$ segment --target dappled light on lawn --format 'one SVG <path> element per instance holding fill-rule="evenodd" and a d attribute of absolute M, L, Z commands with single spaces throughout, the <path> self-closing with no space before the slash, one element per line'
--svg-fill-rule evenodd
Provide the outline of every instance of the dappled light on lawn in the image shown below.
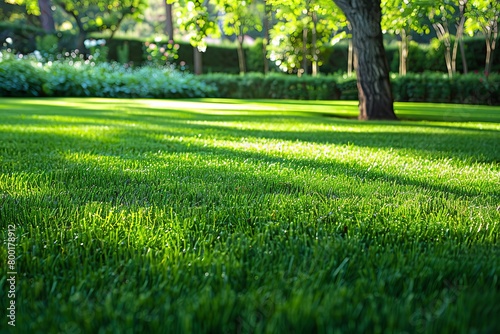
<path fill-rule="evenodd" d="M 429 309 L 439 316 L 421 324 L 426 330 L 462 328 L 489 329 L 497 325 L 498 301 L 500 214 L 499 208 L 500 108 L 421 104 L 396 104 L 399 122 L 358 122 L 356 102 L 198 99 L 183 100 L 65 99 L 2 99 L 0 107 L 0 222 L 17 225 L 20 272 L 28 278 L 18 282 L 19 326 L 34 332 L 64 332 L 69 323 L 87 332 L 133 329 L 138 332 L 188 332 L 192 329 L 238 332 L 238 321 L 253 321 L 255 331 L 282 332 L 295 318 L 306 328 L 352 332 L 355 324 L 367 329 L 378 325 L 390 332 L 415 332 L 417 327 L 410 321 Z M 457 122 L 445 115 L 451 111 Z"/>

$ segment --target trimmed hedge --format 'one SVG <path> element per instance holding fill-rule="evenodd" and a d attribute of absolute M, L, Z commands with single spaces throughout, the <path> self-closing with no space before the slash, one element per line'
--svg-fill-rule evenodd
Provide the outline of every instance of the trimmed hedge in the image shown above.
<path fill-rule="evenodd" d="M 31 96 L 78 97 L 157 98 L 183 98 L 206 97 L 214 94 L 214 87 L 206 84 L 200 78 L 190 74 L 180 72 L 171 68 L 159 67 L 128 68 L 116 63 L 103 63 L 93 64 L 88 61 L 74 60 L 59 61 L 43 64 L 33 59 L 21 59 L 3 56 L 0 60 L 0 97 L 27 97 Z"/>
<path fill-rule="evenodd" d="M 315 77 L 309 76 L 299 77 L 280 74 L 271 74 L 266 76 L 258 73 L 243 75 L 214 74 L 202 76 L 203 80 L 209 84 L 217 87 L 216 96 L 228 98 L 273 98 L 308 100 L 322 99 L 327 100 L 356 100 L 358 96 L 356 77 L 346 78 L 342 76 L 321 76 Z M 439 73 L 426 73 L 424 74 L 411 74 L 404 76 L 393 75 L 391 79 L 394 97 L 395 101 L 405 101 L 449 103 L 477 104 L 498 105 L 500 101 L 500 75 L 493 74 L 487 79 L 483 76 L 476 74 L 458 75 L 450 79 L 447 75 Z"/>
<path fill-rule="evenodd" d="M 0 96 L 15 96 L 19 97 L 38 96 L 112 97 L 171 98 L 205 97 L 291 99 L 310 100 L 356 100 L 358 96 L 356 78 L 337 75 L 311 77 L 307 76 L 300 77 L 275 73 L 267 75 L 252 73 L 246 75 L 214 74 L 196 76 L 167 67 L 127 67 L 117 63 L 93 63 L 78 57 L 46 63 L 39 62 L 35 56 L 20 58 L 8 53 L 0 53 Z M 447 75 L 440 73 L 426 73 L 422 74 L 409 74 L 405 76 L 391 76 L 394 99 L 398 101 L 432 102 L 500 105 L 500 74 L 491 74 L 488 79 L 478 74 L 458 75 L 450 79 Z"/>

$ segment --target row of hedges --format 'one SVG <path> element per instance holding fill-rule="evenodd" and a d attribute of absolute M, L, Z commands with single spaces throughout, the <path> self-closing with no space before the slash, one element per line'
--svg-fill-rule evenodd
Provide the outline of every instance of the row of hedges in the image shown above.
<path fill-rule="evenodd" d="M 342 76 L 320 76 L 316 77 L 306 76 L 300 77 L 277 74 L 265 75 L 254 73 L 243 76 L 237 75 L 217 74 L 203 75 L 203 80 L 209 84 L 216 86 L 217 97 L 240 98 L 272 98 L 311 100 L 356 100 L 358 96 L 356 77 L 346 78 Z M 451 78 L 440 73 L 426 73 L 424 74 L 411 74 L 404 76 L 393 76 L 391 80 L 395 101 L 403 101 L 475 104 L 500 105 L 500 75 L 490 75 L 488 79 L 478 74 L 459 75 Z"/>
<path fill-rule="evenodd" d="M 440 45 L 432 45 L 411 43 L 409 55 L 408 72 L 421 73 L 427 71 L 433 71 L 446 72 L 446 67 L 444 59 L 444 47 Z M 205 73 L 218 73 L 216 72 L 239 74 L 237 51 L 236 47 L 231 45 L 210 45 L 203 55 L 203 67 Z M 13 25 L 9 23 L 0 23 L 0 44 L 9 36 L 13 41 L 11 48 L 24 54 L 32 52 L 37 48 L 37 38 L 46 34 L 43 30 L 24 25 Z M 115 38 L 106 42 L 109 49 L 109 60 L 116 61 L 123 61 L 123 57 L 119 56 L 121 50 L 127 50 L 127 60 L 135 65 L 141 65 L 145 60 L 144 41 L 137 39 L 129 39 Z M 334 46 L 327 47 L 323 52 L 324 64 L 320 68 L 320 72 L 326 74 L 345 72 L 347 68 L 348 48 L 347 43 L 340 43 Z M 465 38 L 464 46 L 468 68 L 470 72 L 482 72 L 484 68 L 486 50 L 484 39 L 480 38 Z M 262 40 L 257 40 L 255 45 L 245 48 L 248 72 L 263 72 L 265 60 L 263 56 Z M 178 42 L 179 46 L 177 63 L 184 62 L 188 70 L 193 69 L 193 47 L 188 43 Z M 59 51 L 69 51 L 75 48 L 76 38 L 67 32 L 57 32 Z M 397 45 L 389 45 L 385 48 L 391 71 L 398 72 L 399 60 L 399 51 Z M 500 52 L 495 52 L 493 62 L 492 72 L 500 72 Z M 460 51 L 457 56 L 457 70 L 462 72 L 462 61 Z"/>
<path fill-rule="evenodd" d="M 267 75 L 252 73 L 246 75 L 214 74 L 196 76 L 170 68 L 146 66 L 130 68 L 117 63 L 93 63 L 77 58 L 44 63 L 38 61 L 32 56 L 20 59 L 10 54 L 0 53 L 0 96 L 71 96 L 165 98 L 208 97 L 237 98 L 256 98 L 318 100 L 354 100 L 358 98 L 356 78 L 337 75 L 321 76 L 314 77 L 310 76 L 298 77 L 275 73 Z M 500 74 L 491 74 L 488 79 L 478 74 L 458 75 L 450 79 L 446 75 L 438 73 L 426 73 L 392 77 L 392 85 L 395 101 L 433 102 L 500 105 Z"/>
<path fill-rule="evenodd" d="M 7 97 L 51 96 L 58 97 L 105 97 L 128 98 L 173 98 L 204 97 L 214 95 L 214 87 L 208 85 L 193 75 L 168 68 L 148 67 L 128 68 L 116 63 L 100 63 L 96 64 L 78 59 L 50 62 L 44 64 L 33 59 L 18 59 L 0 54 L 0 96 Z"/>

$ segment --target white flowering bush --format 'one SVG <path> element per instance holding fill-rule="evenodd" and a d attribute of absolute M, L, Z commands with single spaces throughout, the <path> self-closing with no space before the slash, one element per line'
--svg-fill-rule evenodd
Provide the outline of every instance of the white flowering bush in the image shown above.
<path fill-rule="evenodd" d="M 18 55 L 3 51 L 0 55 L 0 96 L 4 97 L 11 96 L 19 97 L 30 96 L 63 96 L 86 97 L 128 97 L 169 98 L 202 97 L 212 96 L 214 92 L 214 86 L 204 83 L 200 78 L 190 74 L 178 71 L 174 67 L 158 66 L 147 66 L 136 68 L 131 68 L 117 63 L 97 62 L 87 59 L 75 52 L 64 55 L 57 60 L 44 62 L 36 53 L 28 56 Z"/>
<path fill-rule="evenodd" d="M 38 62 L 35 55 L 28 56 L 14 55 L 9 52 L 0 52 L 0 96 L 22 97 L 29 96 L 39 96 L 43 95 L 43 84 L 47 79 L 47 74 L 44 70 L 42 64 Z"/>

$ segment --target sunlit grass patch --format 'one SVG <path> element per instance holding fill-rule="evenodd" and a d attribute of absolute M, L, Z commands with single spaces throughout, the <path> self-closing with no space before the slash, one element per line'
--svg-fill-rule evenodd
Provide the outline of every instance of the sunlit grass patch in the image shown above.
<path fill-rule="evenodd" d="M 499 108 L 424 104 L 396 104 L 401 122 L 357 122 L 356 102 L 231 100 L 5 99 L 0 101 L 0 216 L 2 226 L 17 224 L 18 326 L 35 332 L 225 332 L 367 332 L 467 331 L 492 332 L 498 327 L 499 300 L 500 159 L 500 112 Z M 454 122 L 446 114 L 452 110 L 460 117 Z M 5 262 L 7 252 L 2 247 L 0 259 Z M 4 295 L 6 273 L 0 279 Z"/>

